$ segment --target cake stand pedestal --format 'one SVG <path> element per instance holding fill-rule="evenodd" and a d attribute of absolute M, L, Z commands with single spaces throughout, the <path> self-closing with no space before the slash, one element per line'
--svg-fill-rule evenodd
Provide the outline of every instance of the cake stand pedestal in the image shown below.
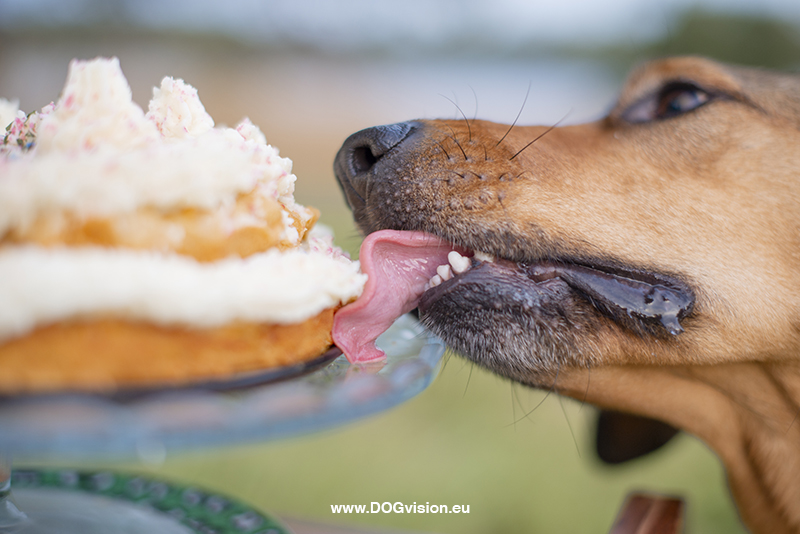
<path fill-rule="evenodd" d="M 395 407 L 423 391 L 435 378 L 445 346 L 426 331 L 410 314 L 400 318 L 377 342 L 387 355 L 385 362 L 354 366 L 335 351 L 310 364 L 286 371 L 242 376 L 220 383 L 209 383 L 189 388 L 166 388 L 148 391 L 129 391 L 113 395 L 65 394 L 0 398 L 0 533 L 27 534 L 67 534 L 118 533 L 143 534 L 226 533 L 288 534 L 288 530 L 277 521 L 236 501 L 195 488 L 175 486 L 159 480 L 113 473 L 64 471 L 10 470 L 11 461 L 29 463 L 44 459 L 73 460 L 105 460 L 137 458 L 147 462 L 159 461 L 168 454 L 203 447 L 214 447 L 283 438 L 338 426 Z"/>

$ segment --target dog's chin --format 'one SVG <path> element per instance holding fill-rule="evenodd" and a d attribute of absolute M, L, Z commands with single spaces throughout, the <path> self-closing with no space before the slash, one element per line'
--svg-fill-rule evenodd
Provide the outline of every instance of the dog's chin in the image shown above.
<path fill-rule="evenodd" d="M 576 361 L 576 358 L 591 359 L 593 353 L 577 349 L 586 345 L 586 336 L 597 332 L 597 325 L 587 327 L 597 319 L 587 303 L 575 299 L 566 285 L 555 279 L 541 284 L 533 284 L 518 270 L 504 264 L 484 262 L 425 292 L 418 305 L 421 321 L 455 351 L 482 366 L 516 381 L 533 385 L 544 382 L 564 365 L 584 365 L 586 361 Z"/>
<path fill-rule="evenodd" d="M 616 272 L 552 261 L 523 264 L 504 260 L 480 261 L 473 259 L 471 268 L 427 290 L 422 296 L 418 305 L 421 321 L 454 349 L 479 364 L 516 381 L 537 385 L 548 382 L 564 367 L 576 366 L 585 367 L 602 358 L 602 347 L 607 346 L 610 337 L 669 340 L 683 331 L 679 321 L 691 312 L 694 296 L 690 289 L 677 280 L 640 271 Z"/>

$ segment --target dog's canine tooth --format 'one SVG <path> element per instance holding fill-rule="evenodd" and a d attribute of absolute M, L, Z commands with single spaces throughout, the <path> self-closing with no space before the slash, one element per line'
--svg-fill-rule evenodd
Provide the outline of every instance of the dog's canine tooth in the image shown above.
<path fill-rule="evenodd" d="M 454 250 L 448 254 L 448 260 L 450 265 L 452 269 L 455 274 L 460 274 L 466 271 L 470 268 L 471 263 L 469 258 L 463 256 Z"/>
<path fill-rule="evenodd" d="M 453 277 L 453 272 L 450 265 L 441 265 L 437 267 L 437 272 L 438 276 L 440 276 L 442 280 L 448 280 Z"/>

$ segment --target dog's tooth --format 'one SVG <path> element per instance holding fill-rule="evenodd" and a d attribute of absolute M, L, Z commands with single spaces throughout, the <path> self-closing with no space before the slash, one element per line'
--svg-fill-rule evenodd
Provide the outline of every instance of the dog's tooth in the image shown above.
<path fill-rule="evenodd" d="M 469 258 L 463 256 L 456 251 L 451 251 L 448 255 L 448 260 L 451 267 L 454 273 L 460 274 L 468 270 L 470 266 L 470 262 Z"/>
<path fill-rule="evenodd" d="M 474 253 L 474 257 L 476 260 L 488 262 L 493 262 L 495 261 L 495 257 L 489 254 L 483 252 L 477 251 Z"/>
<path fill-rule="evenodd" d="M 441 284 L 443 280 L 442 279 L 438 274 L 432 277 L 429 282 L 430 287 L 435 287 Z"/>
<path fill-rule="evenodd" d="M 441 265 L 437 267 L 437 272 L 438 276 L 440 276 L 443 281 L 451 279 L 453 275 L 450 265 Z"/>

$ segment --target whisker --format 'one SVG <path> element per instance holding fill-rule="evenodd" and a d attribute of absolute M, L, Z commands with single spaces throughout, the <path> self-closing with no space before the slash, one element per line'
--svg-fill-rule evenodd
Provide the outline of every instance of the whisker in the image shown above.
<path fill-rule="evenodd" d="M 357 228 L 353 228 L 353 229 L 347 232 L 343 237 L 344 240 L 348 240 L 352 241 L 357 240 L 363 240 L 365 236 L 361 231 L 361 230 Z"/>
<path fill-rule="evenodd" d="M 470 142 L 472 141 L 471 134 L 471 126 L 469 121 L 463 111 L 460 107 L 455 101 L 444 95 L 439 95 L 450 101 L 456 108 L 463 118 L 467 126 L 468 130 L 468 141 Z"/>
<path fill-rule="evenodd" d="M 442 359 L 443 359 L 443 363 L 441 368 L 439 372 L 439 374 L 441 377 L 444 373 L 450 360 L 450 355 L 449 351 L 446 351 Z"/>
<path fill-rule="evenodd" d="M 591 363 L 587 363 L 587 368 L 588 372 L 586 389 L 585 390 L 584 395 L 581 401 L 580 409 L 581 411 L 586 404 L 586 400 L 588 396 L 589 386 L 590 388 L 591 370 Z"/>
<path fill-rule="evenodd" d="M 526 418 L 540 407 L 549 396 L 554 392 L 556 383 L 560 372 L 560 363 L 559 363 L 553 383 L 551 387 L 547 391 L 545 395 L 536 405 L 536 406 L 521 417 L 513 422 L 514 425 L 521 420 Z M 511 426 L 510 424 L 506 426 Z"/>
<path fill-rule="evenodd" d="M 472 363 L 470 367 L 470 369 L 467 381 L 462 398 L 466 396 L 467 390 L 470 383 L 472 374 L 474 367 L 474 363 Z"/>
<path fill-rule="evenodd" d="M 469 158 L 468 158 L 464 149 L 455 136 L 455 132 L 453 130 L 453 135 L 449 136 L 448 137 L 452 139 L 461 152 L 464 157 L 465 161 L 469 161 Z M 452 132 L 452 127 L 451 130 Z"/>
<path fill-rule="evenodd" d="M 570 110 L 565 116 L 534 139 L 527 144 L 515 154 L 508 159 L 511 161 L 517 157 L 521 153 L 551 131 L 557 127 L 560 123 L 564 121 L 571 112 Z"/>
<path fill-rule="evenodd" d="M 445 154 L 448 160 L 452 158 L 441 143 L 437 141 L 436 143 Z"/>
<path fill-rule="evenodd" d="M 796 410 L 793 418 L 790 424 L 786 430 L 785 434 L 788 435 L 789 432 L 794 425 L 800 415 L 800 410 Z"/>
<path fill-rule="evenodd" d="M 478 99 L 477 94 L 473 87 L 470 85 L 469 87 L 473 94 L 475 102 L 475 112 L 473 117 L 473 121 L 477 119 L 478 113 Z"/>
<path fill-rule="evenodd" d="M 515 390 L 514 385 L 512 382 L 510 389 L 512 409 L 512 420 L 516 420 L 516 411 L 515 394 Z M 513 424 L 515 431 L 516 429 L 516 423 Z"/>
<path fill-rule="evenodd" d="M 516 117 L 508 129 L 498 142 L 496 143 L 495 148 L 502 142 L 511 131 L 516 124 L 519 119 L 528 99 L 532 85 L 532 81 L 530 81 L 527 89 L 526 94 L 521 107 Z"/>
<path fill-rule="evenodd" d="M 581 456 L 581 452 L 571 423 L 563 403 L 563 397 L 558 396 L 559 402 L 561 409 L 566 421 L 575 446 L 576 450 L 580 459 Z"/>

